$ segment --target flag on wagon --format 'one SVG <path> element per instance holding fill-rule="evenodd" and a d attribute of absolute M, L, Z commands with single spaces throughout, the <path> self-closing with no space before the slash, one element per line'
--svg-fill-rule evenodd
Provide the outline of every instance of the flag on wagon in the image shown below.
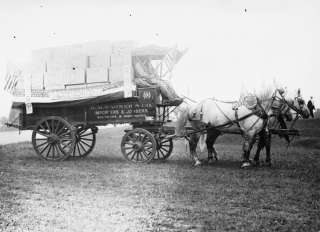
<path fill-rule="evenodd" d="M 21 76 L 21 72 L 20 70 L 18 71 L 14 71 L 13 73 L 9 73 L 9 72 L 6 74 L 5 79 L 4 90 L 8 92 L 13 92 L 16 87 L 18 83 L 19 77 Z"/>

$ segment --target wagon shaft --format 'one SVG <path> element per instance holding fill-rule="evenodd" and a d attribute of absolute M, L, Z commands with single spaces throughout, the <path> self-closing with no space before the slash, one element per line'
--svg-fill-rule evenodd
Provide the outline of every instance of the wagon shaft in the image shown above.
<path fill-rule="evenodd" d="M 272 134 L 283 135 L 299 136 L 300 136 L 300 132 L 298 130 L 292 129 L 270 129 L 270 131 Z"/>

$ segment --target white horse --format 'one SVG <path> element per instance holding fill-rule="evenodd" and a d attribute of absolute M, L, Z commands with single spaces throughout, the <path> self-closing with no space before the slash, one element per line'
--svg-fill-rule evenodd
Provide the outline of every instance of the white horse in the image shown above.
<path fill-rule="evenodd" d="M 283 90 L 277 89 L 272 95 L 263 97 L 249 96 L 249 98 L 245 98 L 238 102 L 225 102 L 214 99 L 206 99 L 196 104 L 188 106 L 181 110 L 180 114 L 177 121 L 176 134 L 179 135 L 185 133 L 185 127 L 188 121 L 194 131 L 193 133 L 202 132 L 209 130 L 220 130 L 218 129 L 229 127 L 234 124 L 238 126 L 244 139 L 243 145 L 242 168 L 247 167 L 251 165 L 249 158 L 252 147 L 258 134 L 267 128 L 269 118 L 273 115 L 275 110 L 273 106 L 277 102 L 281 102 L 281 108 L 283 104 L 289 108 L 301 113 L 305 117 L 309 116 L 307 108 L 304 101 L 298 96 L 292 99 L 286 96 Z M 198 143 L 190 140 L 190 152 L 196 166 L 201 164 L 196 152 L 192 147 Z M 213 148 L 215 155 L 217 154 Z"/>

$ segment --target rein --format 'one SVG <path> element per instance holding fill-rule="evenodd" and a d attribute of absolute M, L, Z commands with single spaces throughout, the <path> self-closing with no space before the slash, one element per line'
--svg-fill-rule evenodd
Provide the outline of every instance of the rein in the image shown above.
<path fill-rule="evenodd" d="M 295 106 L 293 106 L 295 105 L 287 101 L 283 95 L 283 93 L 282 95 L 279 91 L 279 93 L 281 97 L 282 98 L 275 96 L 275 98 L 277 98 L 281 101 L 282 101 L 290 108 L 296 112 L 300 115 L 302 116 L 303 115 L 303 111 Z M 297 99 L 297 98 L 298 97 L 294 98 Z"/>
<path fill-rule="evenodd" d="M 254 110 L 250 113 L 243 116 L 239 118 L 238 113 L 238 108 L 242 105 L 236 105 L 233 109 L 235 112 L 235 120 L 231 120 L 222 110 L 218 105 L 217 102 L 232 104 L 240 103 L 236 101 L 222 101 L 212 98 L 211 100 L 215 101 L 216 105 L 219 110 L 228 120 L 226 123 L 215 126 L 207 125 L 203 128 L 190 132 L 186 134 L 178 137 L 186 137 L 193 134 L 200 133 L 206 131 L 210 129 L 217 129 L 235 124 L 238 126 L 242 133 L 246 131 L 241 129 L 239 122 L 240 122 L 254 115 L 259 117 L 252 125 L 247 131 L 253 128 L 260 119 L 264 120 L 263 121 L 263 129 L 267 126 L 269 119 L 272 115 L 268 115 L 268 111 L 271 109 L 273 104 L 275 100 L 279 100 L 279 101 L 284 103 L 290 108 L 297 112 L 300 116 L 303 114 L 301 109 L 299 109 L 295 106 L 286 100 L 281 92 L 277 89 L 272 95 L 272 97 L 267 99 L 261 100 L 257 97 L 257 105 Z M 270 103 L 264 108 L 261 103 L 265 101 L 270 101 Z M 293 122 L 292 127 L 299 117 L 298 114 Z M 201 108 L 200 119 L 202 118 L 202 106 Z M 281 97 L 277 96 L 277 93 L 279 93 Z M 282 106 L 279 111 L 282 112 Z M 193 120 L 189 119 L 191 121 Z"/>

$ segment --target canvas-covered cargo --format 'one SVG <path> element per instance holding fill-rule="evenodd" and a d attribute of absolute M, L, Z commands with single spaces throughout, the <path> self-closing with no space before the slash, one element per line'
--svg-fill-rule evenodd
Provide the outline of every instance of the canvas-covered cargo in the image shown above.
<path fill-rule="evenodd" d="M 175 47 L 146 46 L 142 47 L 131 41 L 109 42 L 111 41 L 97 41 L 88 43 L 57 47 L 45 49 L 40 49 L 33 52 L 31 64 L 27 69 L 23 70 L 21 75 L 17 78 L 19 83 L 10 89 L 15 98 L 14 102 L 23 102 L 30 105 L 36 103 L 47 103 L 69 101 L 73 101 L 94 98 L 100 96 L 132 97 L 137 87 L 158 87 L 164 99 L 175 100 L 178 96 L 169 82 L 162 79 L 167 77 L 176 62 L 180 59 L 184 52 L 179 50 Z"/>
<path fill-rule="evenodd" d="M 87 81 L 88 83 L 105 82 L 109 82 L 108 68 L 102 67 L 91 67 L 86 69 L 86 75 Z"/>

